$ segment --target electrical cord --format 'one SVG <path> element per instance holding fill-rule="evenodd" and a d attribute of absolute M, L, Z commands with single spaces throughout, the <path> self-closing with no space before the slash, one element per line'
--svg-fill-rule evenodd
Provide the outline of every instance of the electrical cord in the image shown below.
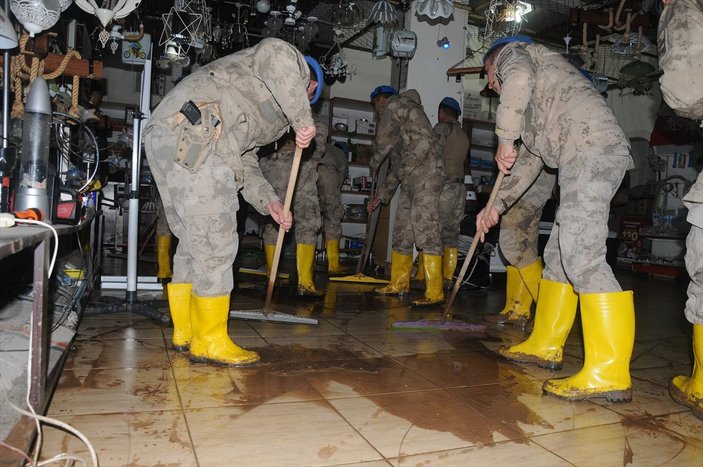
<path fill-rule="evenodd" d="M 90 186 L 96 175 L 99 167 L 100 155 L 100 151 L 96 136 L 92 130 L 84 124 L 81 120 L 74 117 L 68 114 L 58 112 L 54 112 L 54 115 L 60 116 L 68 119 L 78 123 L 89 136 L 93 143 L 93 147 L 95 148 L 95 154 L 94 159 L 95 163 L 95 167 L 92 174 L 90 176 L 86 181 L 84 185 L 80 187 L 77 191 L 82 192 L 86 187 Z"/>
<path fill-rule="evenodd" d="M 47 276 L 49 277 L 52 275 L 56 260 L 58 251 L 58 247 L 59 241 L 57 232 L 53 226 L 45 222 L 36 220 L 28 219 L 19 219 L 15 219 L 15 223 L 24 224 L 37 225 L 45 227 L 51 230 L 53 234 L 55 241 L 54 249 Z"/>

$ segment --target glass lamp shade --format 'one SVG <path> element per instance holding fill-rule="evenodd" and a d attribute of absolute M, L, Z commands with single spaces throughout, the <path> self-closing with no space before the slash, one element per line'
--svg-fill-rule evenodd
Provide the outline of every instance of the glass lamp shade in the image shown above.
<path fill-rule="evenodd" d="M 0 8 L 0 50 L 5 50 L 12 49 L 18 46 L 18 40 L 15 31 L 9 18 L 6 14 L 2 8 Z"/>
<path fill-rule="evenodd" d="M 54 26 L 59 18 L 61 10 L 61 5 L 59 0 L 10 0 L 11 9 L 18 21 L 19 20 L 32 38 L 37 34 Z"/>
<path fill-rule="evenodd" d="M 61 12 L 65 11 L 73 2 L 73 0 L 59 0 L 60 4 Z"/>

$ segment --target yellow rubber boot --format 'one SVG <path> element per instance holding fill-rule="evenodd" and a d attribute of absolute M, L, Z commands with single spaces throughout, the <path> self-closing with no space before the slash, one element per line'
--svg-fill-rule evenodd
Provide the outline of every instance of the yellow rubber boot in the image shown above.
<path fill-rule="evenodd" d="M 342 268 L 340 264 L 340 255 L 339 240 L 327 240 L 326 243 L 326 248 L 328 263 L 328 273 L 330 276 L 339 275 L 343 273 Z"/>
<path fill-rule="evenodd" d="M 518 269 L 523 282 L 530 294 L 533 301 L 538 301 L 539 288 L 544 267 L 542 259 L 540 257 L 538 260 L 523 268 Z"/>
<path fill-rule="evenodd" d="M 264 252 L 267 270 L 268 271 L 270 272 L 272 270 L 274 257 L 275 253 L 275 245 L 264 244 Z"/>
<path fill-rule="evenodd" d="M 188 283 L 174 283 L 172 282 L 167 284 L 168 303 L 173 326 L 172 348 L 178 352 L 188 352 L 192 336 L 190 311 L 191 305 L 191 300 L 192 284 Z"/>
<path fill-rule="evenodd" d="M 412 280 L 420 281 L 424 282 L 425 278 L 424 257 L 424 256 L 423 252 L 419 252 L 417 257 L 418 261 L 417 264 L 417 268 L 414 279 Z"/>
<path fill-rule="evenodd" d="M 386 286 L 375 289 L 376 293 L 388 295 L 395 295 L 409 293 L 409 288 L 410 276 L 412 269 L 412 255 L 404 255 L 393 251 L 391 258 L 391 280 Z"/>
<path fill-rule="evenodd" d="M 313 278 L 315 254 L 315 245 L 297 243 L 296 259 L 298 278 L 297 295 L 303 297 L 311 297 L 318 298 L 323 296 L 324 292 L 316 289 Z"/>
<path fill-rule="evenodd" d="M 413 304 L 417 306 L 426 306 L 435 305 L 443 303 L 445 298 L 444 293 L 442 273 L 442 256 L 434 255 L 424 254 L 425 281 L 426 285 L 425 294 L 423 298 L 413 301 Z"/>
<path fill-rule="evenodd" d="M 581 313 L 585 351 L 583 368 L 571 377 L 547 380 L 543 385 L 543 393 L 571 401 L 605 397 L 608 402 L 629 402 L 632 398 L 632 391 L 629 367 L 634 344 L 635 330 L 635 317 L 632 291 L 606 293 L 580 293 Z"/>
<path fill-rule="evenodd" d="M 454 272 L 455 272 L 458 260 L 458 248 L 444 248 L 443 252 L 442 261 L 442 271 L 443 279 L 445 283 L 452 284 L 454 277 Z"/>
<path fill-rule="evenodd" d="M 498 324 L 511 324 L 522 327 L 531 319 L 531 307 L 533 303 L 537 298 L 543 267 L 542 259 L 539 259 L 523 269 L 518 269 L 512 266 L 507 266 L 506 279 L 506 303 L 504 308 L 497 314 L 491 314 L 485 316 L 486 321 Z"/>
<path fill-rule="evenodd" d="M 574 322 L 578 301 L 578 297 L 570 284 L 541 279 L 540 292 L 535 315 L 534 328 L 527 340 L 511 347 L 501 346 L 498 351 L 500 355 L 511 361 L 527 363 L 535 363 L 540 367 L 552 370 L 561 370 L 563 359 L 563 347 Z"/>
<path fill-rule="evenodd" d="M 692 414 L 703 421 L 703 325 L 699 324 L 693 324 L 693 349 L 694 359 L 693 372 L 691 377 L 680 375 L 673 378 L 669 384 L 669 393 L 673 400 L 678 403 L 692 409 Z"/>
<path fill-rule="evenodd" d="M 255 352 L 244 349 L 235 344 L 228 335 L 227 326 L 229 315 L 230 296 L 226 295 L 213 297 L 203 297 L 191 294 L 191 322 L 193 334 L 190 346 L 190 361 L 196 363 L 211 363 L 232 366 L 244 366 L 253 364 L 259 361 L 259 355 Z"/>
<path fill-rule="evenodd" d="M 157 278 L 162 280 L 165 279 L 170 279 L 173 275 L 171 264 L 171 245 L 172 239 L 170 235 L 164 236 L 157 236 L 157 261 L 158 267 Z"/>

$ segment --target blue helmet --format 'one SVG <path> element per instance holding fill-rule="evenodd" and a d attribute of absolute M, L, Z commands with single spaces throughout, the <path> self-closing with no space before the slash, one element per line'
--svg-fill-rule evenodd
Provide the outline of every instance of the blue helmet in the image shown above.
<path fill-rule="evenodd" d="M 450 108 L 457 112 L 459 114 L 461 114 L 462 110 L 460 105 L 458 101 L 450 97 L 444 97 L 440 103 L 440 104 Z"/>
<path fill-rule="evenodd" d="M 315 73 L 315 77 L 311 76 L 311 80 L 314 79 L 318 84 L 314 95 L 310 102 L 311 105 L 316 103 L 320 97 L 322 93 L 324 85 L 324 76 L 323 71 L 318 61 L 312 57 L 308 55 L 304 56 L 305 60 L 308 64 L 311 69 Z"/>
<path fill-rule="evenodd" d="M 380 85 L 382 86 L 378 86 L 371 92 L 370 96 L 370 99 L 373 100 L 377 95 L 382 94 L 391 94 L 393 95 L 398 94 L 397 90 L 393 87 L 389 85 Z"/>
<path fill-rule="evenodd" d="M 483 61 L 484 66 L 489 57 L 494 53 L 497 48 L 503 45 L 514 42 L 521 42 L 531 44 L 534 42 L 530 37 L 526 36 L 508 36 L 495 40 L 489 49 L 484 56 Z"/>

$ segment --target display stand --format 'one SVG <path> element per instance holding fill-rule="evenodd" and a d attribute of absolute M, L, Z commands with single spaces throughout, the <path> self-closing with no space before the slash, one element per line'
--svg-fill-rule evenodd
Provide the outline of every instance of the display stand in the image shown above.
<path fill-rule="evenodd" d="M 100 301 L 93 303 L 87 313 L 101 313 L 125 311 L 131 312 L 145 316 L 164 324 L 170 324 L 170 317 L 166 314 L 159 312 L 156 305 L 164 304 L 165 300 L 138 301 L 138 290 L 158 290 L 162 287 L 155 277 L 139 277 L 137 269 L 138 256 L 139 194 L 142 139 L 142 133 L 150 114 L 150 90 L 152 61 L 149 59 L 145 61 L 141 77 L 141 94 L 139 112 L 134 112 L 130 191 L 128 195 L 128 233 L 127 256 L 127 276 L 101 276 L 101 289 L 126 290 L 125 299 L 121 300 L 114 297 L 101 297 Z"/>

